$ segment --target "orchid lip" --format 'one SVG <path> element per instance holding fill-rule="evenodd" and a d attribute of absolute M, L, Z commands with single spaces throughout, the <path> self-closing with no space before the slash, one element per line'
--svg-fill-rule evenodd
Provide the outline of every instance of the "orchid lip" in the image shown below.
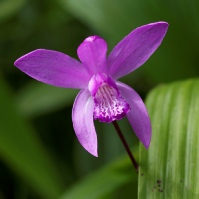
<path fill-rule="evenodd" d="M 113 79 L 112 79 L 108 76 L 106 74 L 102 73 L 103 74 L 97 74 L 92 77 L 89 83 L 89 90 L 93 98 L 94 102 L 94 112 L 93 110 L 94 119 L 99 119 L 100 122 L 104 122 L 109 123 L 115 120 L 119 120 L 123 118 L 130 110 L 130 106 L 129 105 L 126 101 L 121 95 Z"/>

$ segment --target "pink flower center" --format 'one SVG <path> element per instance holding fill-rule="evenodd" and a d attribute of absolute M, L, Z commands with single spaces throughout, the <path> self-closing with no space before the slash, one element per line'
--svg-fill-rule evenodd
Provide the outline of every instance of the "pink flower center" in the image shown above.
<path fill-rule="evenodd" d="M 94 100 L 94 109 L 93 116 L 94 114 L 94 119 L 99 119 L 99 121 L 108 123 L 113 121 L 116 120 L 122 119 L 130 109 L 129 105 L 121 95 L 114 81 L 109 77 L 105 74 L 98 74 L 93 76 L 89 83 L 89 89 Z"/>

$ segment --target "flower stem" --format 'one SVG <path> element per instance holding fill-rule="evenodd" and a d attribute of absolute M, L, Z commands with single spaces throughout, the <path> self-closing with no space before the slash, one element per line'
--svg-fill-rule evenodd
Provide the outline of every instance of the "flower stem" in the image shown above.
<path fill-rule="evenodd" d="M 116 130 L 116 131 L 118 134 L 126 150 L 127 154 L 128 154 L 130 159 L 131 159 L 131 163 L 132 162 L 134 167 L 137 172 L 139 171 L 139 167 L 129 147 L 125 139 L 119 126 L 117 122 L 118 121 L 114 121 L 112 122 Z"/>

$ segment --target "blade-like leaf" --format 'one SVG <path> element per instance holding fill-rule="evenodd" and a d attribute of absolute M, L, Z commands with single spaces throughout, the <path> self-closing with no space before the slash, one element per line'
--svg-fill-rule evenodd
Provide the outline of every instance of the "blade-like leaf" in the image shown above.
<path fill-rule="evenodd" d="M 139 187 L 138 191 L 139 199 L 159 199 L 163 198 L 176 199 L 195 199 L 199 198 L 199 121 L 199 79 L 194 79 L 161 86 L 153 90 L 149 95 L 146 102 L 152 123 L 153 130 L 152 141 L 148 151 L 141 146 L 140 147 L 140 159 L 141 171 L 139 177 Z"/>
<path fill-rule="evenodd" d="M 78 92 L 78 90 L 61 88 L 51 86 L 46 84 L 42 84 L 41 82 L 36 82 L 34 81 L 26 86 L 19 93 L 16 99 L 18 108 L 19 110 L 24 116 L 29 117 L 35 117 L 40 115 L 41 114 L 56 110 L 56 109 L 61 108 L 68 105 L 72 105 L 75 98 Z"/>
<path fill-rule="evenodd" d="M 44 147 L 42 145 L 39 139 L 27 123 L 24 122 L 15 109 L 13 97 L 10 92 L 8 87 L 1 77 L 0 80 L 0 144 L 0 158 L 15 172 L 22 178 L 30 185 L 35 188 L 35 190 L 46 198 L 57 198 L 61 192 L 63 187 L 58 176 L 55 168 L 53 163 Z"/>
<path fill-rule="evenodd" d="M 93 199 L 99 199 L 103 198 L 108 194 L 114 192 L 112 191 L 117 191 L 118 188 L 127 184 L 130 183 L 132 184 L 132 193 L 130 197 L 131 198 L 136 192 L 137 191 L 133 191 L 133 183 L 136 183 L 137 179 L 137 174 L 134 169 L 128 157 L 126 157 L 105 167 L 101 169 L 96 171 L 90 175 L 86 177 L 77 184 L 75 185 L 63 195 L 60 199 Z M 125 192 L 123 197 L 127 198 L 129 197 L 125 196 Z"/>

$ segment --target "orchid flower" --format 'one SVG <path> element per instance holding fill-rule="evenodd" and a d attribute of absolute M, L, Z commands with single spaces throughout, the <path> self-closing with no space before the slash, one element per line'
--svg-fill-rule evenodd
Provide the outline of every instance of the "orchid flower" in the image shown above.
<path fill-rule="evenodd" d="M 147 149 L 150 144 L 152 127 L 151 129 L 150 119 L 145 106 L 140 96 L 132 88 L 117 80 L 130 73 L 145 63 L 161 43 L 166 33 L 168 26 L 167 22 L 156 22 L 139 27 L 133 31 L 119 42 L 114 48 L 107 58 L 107 42 L 98 36 L 91 36 L 85 39 L 82 44 L 78 47 L 77 52 L 79 58 L 81 62 L 65 54 L 56 51 L 41 49 L 35 50 L 19 58 L 14 64 L 22 71 L 31 77 L 37 80 L 54 86 L 68 88 L 81 89 L 74 102 L 72 112 L 72 119 L 74 130 L 79 141 L 86 150 L 94 156 L 98 156 L 97 149 L 97 137 L 94 125 L 93 119 L 97 119 L 101 122 L 109 123 L 115 120 L 120 120 L 126 115 L 132 128 L 139 139 Z"/>

